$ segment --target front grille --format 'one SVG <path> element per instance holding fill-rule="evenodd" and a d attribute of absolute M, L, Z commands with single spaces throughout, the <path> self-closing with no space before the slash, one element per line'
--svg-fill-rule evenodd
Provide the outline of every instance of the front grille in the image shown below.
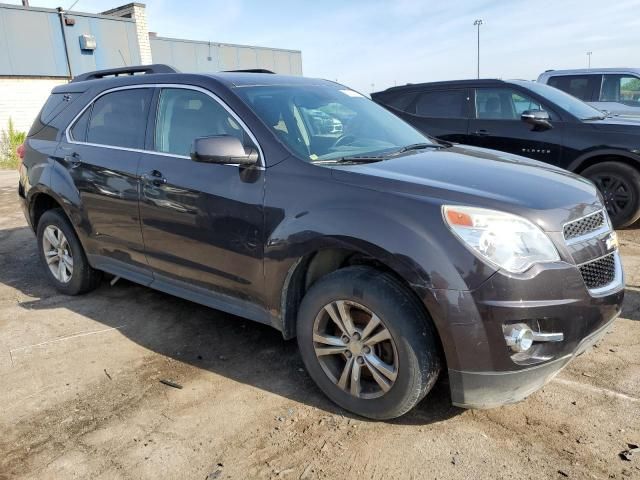
<path fill-rule="evenodd" d="M 603 210 L 599 211 L 574 221 L 564 224 L 563 233 L 565 240 L 570 240 L 590 233 L 602 227 L 605 223 L 605 216 Z"/>
<path fill-rule="evenodd" d="M 616 270 L 616 264 L 615 252 L 590 262 L 580 265 L 579 268 L 583 278 L 584 282 L 588 289 L 595 289 L 606 286 L 615 280 Z"/>

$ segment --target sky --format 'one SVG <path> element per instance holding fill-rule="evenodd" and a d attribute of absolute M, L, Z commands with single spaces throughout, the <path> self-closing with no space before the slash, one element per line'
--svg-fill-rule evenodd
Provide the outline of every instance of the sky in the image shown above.
<path fill-rule="evenodd" d="M 586 68 L 588 51 L 592 51 L 591 67 L 640 67 L 640 0 L 442 0 L 438 1 L 324 0 L 320 1 L 292 0 L 146 0 L 148 28 L 161 36 L 302 50 L 303 75 L 336 80 L 364 93 L 380 90 L 394 85 L 429 81 L 476 78 L 477 30 L 473 24 L 475 19 L 484 20 L 480 30 L 480 76 L 486 78 L 515 78 L 534 79 L 546 69 Z M 127 3 L 127 0 L 79 0 L 72 10 L 96 13 Z M 68 9 L 76 0 L 30 0 L 31 6 Z M 20 0 L 0 0 L 19 4 Z"/>

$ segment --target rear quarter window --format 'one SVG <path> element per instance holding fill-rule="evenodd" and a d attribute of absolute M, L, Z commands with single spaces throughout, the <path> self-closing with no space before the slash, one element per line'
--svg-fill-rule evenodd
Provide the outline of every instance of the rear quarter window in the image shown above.
<path fill-rule="evenodd" d="M 74 93 L 53 93 L 50 95 L 37 116 L 28 134 L 30 136 L 34 135 L 52 122 L 56 117 L 76 100 L 82 94 L 73 92 Z"/>

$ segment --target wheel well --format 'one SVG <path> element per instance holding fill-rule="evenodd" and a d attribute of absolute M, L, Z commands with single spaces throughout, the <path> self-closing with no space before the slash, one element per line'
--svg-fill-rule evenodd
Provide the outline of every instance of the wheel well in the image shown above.
<path fill-rule="evenodd" d="M 601 154 L 589 158 L 583 161 L 575 171 L 575 173 L 582 174 L 583 171 L 592 166 L 600 163 L 607 162 L 616 162 L 620 163 L 625 164 L 637 170 L 639 169 L 639 164 L 631 158 L 619 155 L 611 154 Z"/>
<path fill-rule="evenodd" d="M 388 274 L 392 276 L 405 287 L 414 298 L 430 319 L 426 309 L 406 280 L 391 268 L 373 257 L 360 252 L 337 248 L 319 250 L 300 259 L 289 276 L 283 294 L 282 307 L 282 331 L 285 339 L 290 339 L 296 336 L 297 315 L 301 301 L 307 291 L 317 280 L 326 275 L 341 268 L 356 265 L 364 265 Z"/>
<path fill-rule="evenodd" d="M 30 212 L 32 223 L 32 228 L 36 231 L 40 219 L 43 214 L 47 211 L 52 209 L 61 208 L 61 205 L 52 197 L 44 193 L 39 193 L 32 202 Z"/>

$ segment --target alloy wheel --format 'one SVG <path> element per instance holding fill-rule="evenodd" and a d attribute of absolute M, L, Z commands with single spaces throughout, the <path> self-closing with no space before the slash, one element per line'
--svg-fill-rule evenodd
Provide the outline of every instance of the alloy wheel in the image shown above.
<path fill-rule="evenodd" d="M 55 279 L 62 283 L 67 283 L 71 280 L 73 273 L 73 256 L 67 239 L 61 229 L 54 225 L 48 225 L 45 229 L 43 235 L 43 243 L 44 257 L 49 268 Z"/>
<path fill-rule="evenodd" d="M 339 300 L 325 305 L 315 319 L 313 329 L 313 340 L 315 354 L 325 374 L 342 390 L 357 398 L 377 398 L 388 392 L 393 386 L 398 374 L 398 355 L 396 346 L 391 334 L 380 318 L 367 308 L 353 301 Z"/>
<path fill-rule="evenodd" d="M 630 188 L 625 179 L 617 175 L 613 174 L 601 173 L 603 174 L 596 174 L 590 177 L 601 193 L 603 197 L 608 214 L 613 218 L 624 215 L 632 205 L 633 195 Z"/>

